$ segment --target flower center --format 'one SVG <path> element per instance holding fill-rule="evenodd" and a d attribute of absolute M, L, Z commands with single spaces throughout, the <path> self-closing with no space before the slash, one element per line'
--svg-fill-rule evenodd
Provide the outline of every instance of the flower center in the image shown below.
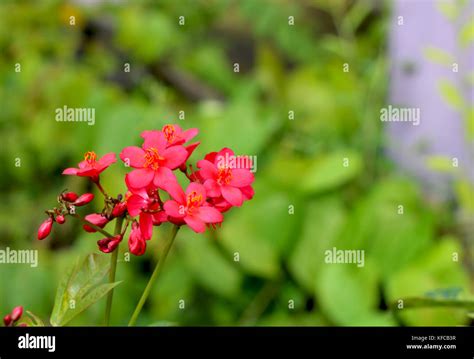
<path fill-rule="evenodd" d="M 163 133 L 168 143 L 172 143 L 174 141 L 176 133 L 175 129 L 173 125 L 165 125 L 162 130 Z"/>
<path fill-rule="evenodd" d="M 232 178 L 232 172 L 230 168 L 226 167 L 220 167 L 218 168 L 217 179 L 217 183 L 220 185 L 227 185 L 231 182 Z"/>
<path fill-rule="evenodd" d="M 190 211 L 196 208 L 200 207 L 203 201 L 202 195 L 197 193 L 196 191 L 192 191 L 187 197 L 187 202 L 186 206 L 188 211 Z"/>
<path fill-rule="evenodd" d="M 90 165 L 94 164 L 96 161 L 97 157 L 96 153 L 92 151 L 87 151 L 84 156 L 84 160 Z"/>
<path fill-rule="evenodd" d="M 164 158 L 160 156 L 156 148 L 148 148 L 146 151 L 145 156 L 145 160 L 144 167 L 154 169 L 152 170 L 157 170 L 160 166 L 161 162 L 164 161 Z"/>

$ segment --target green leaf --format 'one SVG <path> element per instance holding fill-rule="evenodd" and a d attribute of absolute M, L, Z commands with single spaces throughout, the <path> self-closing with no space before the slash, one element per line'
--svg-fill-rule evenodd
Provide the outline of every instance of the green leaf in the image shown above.
<path fill-rule="evenodd" d="M 222 245 L 233 255 L 238 252 L 239 258 L 238 263 L 247 271 L 252 274 L 268 278 L 276 278 L 280 272 L 279 257 L 285 254 L 289 242 L 292 238 L 294 215 L 289 214 L 289 207 L 293 202 L 285 194 L 267 190 L 261 185 L 256 185 L 255 198 L 244 204 L 245 210 L 229 214 L 221 231 Z"/>
<path fill-rule="evenodd" d="M 425 57 L 429 60 L 440 65 L 451 66 L 455 61 L 452 55 L 445 51 L 439 48 L 428 46 L 430 47 L 426 47 L 423 51 Z"/>
<path fill-rule="evenodd" d="M 443 99 L 451 106 L 455 109 L 458 110 L 462 109 L 464 105 L 464 100 L 461 94 L 457 88 L 450 82 L 446 80 L 440 80 L 438 83 L 438 88 L 440 92 Z"/>
<path fill-rule="evenodd" d="M 443 156 L 430 156 L 427 160 L 427 166 L 432 169 L 436 171 L 444 172 L 449 173 L 453 173 L 457 172 L 457 168 L 452 165 L 452 161 L 450 158 Z"/>
<path fill-rule="evenodd" d="M 301 186 L 304 191 L 314 193 L 326 191 L 337 187 L 346 183 L 359 175 L 362 169 L 362 160 L 359 154 L 351 150 L 339 151 L 324 156 L 316 161 L 310 168 L 302 180 Z M 348 161 L 346 167 L 344 161 Z"/>
<path fill-rule="evenodd" d="M 210 239 L 202 235 L 196 234 L 189 231 L 188 234 L 183 236 L 183 231 L 181 235 L 186 244 L 182 246 L 182 251 L 184 255 L 185 263 L 189 268 L 190 271 L 199 283 L 216 294 L 229 298 L 235 297 L 239 293 L 242 277 L 236 266 L 232 265 L 233 256 L 229 256 L 228 260 L 224 259 Z"/>
<path fill-rule="evenodd" d="M 459 308 L 471 310 L 474 310 L 474 300 L 464 299 L 437 299 L 422 297 L 410 297 L 408 298 L 402 298 L 403 302 L 403 307 L 408 309 L 409 308 L 433 308 L 438 307 Z M 394 302 L 391 306 L 395 309 L 397 308 L 398 302 Z"/>
<path fill-rule="evenodd" d="M 338 325 L 373 325 L 375 321 L 380 325 L 390 325 L 394 324 L 389 318 L 381 319 L 380 316 L 382 314 L 377 311 L 378 299 L 378 284 L 377 280 L 376 269 L 367 259 L 364 267 L 357 267 L 356 264 L 325 264 L 318 275 L 316 285 L 316 292 L 317 298 L 323 312 L 328 314 L 334 323 Z"/>
<path fill-rule="evenodd" d="M 418 190 L 410 181 L 392 178 L 377 183 L 367 197 L 357 204 L 341 236 L 340 246 L 347 248 L 356 248 L 365 249 L 367 257 L 369 257 L 377 264 L 377 268 L 382 278 L 387 278 L 406 266 L 430 245 L 433 236 L 434 222 L 433 216 L 420 205 L 421 198 Z"/>
<path fill-rule="evenodd" d="M 60 283 L 56 295 L 53 311 L 51 315 L 50 321 L 53 326 L 62 326 L 66 324 L 83 311 L 106 295 L 111 290 L 122 282 L 100 284 L 101 281 L 108 272 L 110 266 L 106 256 L 102 256 L 97 254 L 89 254 L 82 262 L 78 261 L 74 267 L 70 270 Z"/>
<path fill-rule="evenodd" d="M 324 264 L 324 251 L 330 249 L 335 246 L 339 234 L 345 220 L 346 214 L 341 202 L 336 198 L 328 198 L 311 202 L 306 209 L 304 222 L 301 237 L 294 250 L 289 260 L 289 269 L 296 279 L 307 291 L 312 292 L 314 288 L 316 276 Z"/>
<path fill-rule="evenodd" d="M 459 33 L 459 41 L 461 45 L 461 46 L 466 47 L 471 43 L 474 41 L 474 17 L 470 16 L 472 17 L 468 19 L 466 23 L 462 28 Z"/>
<path fill-rule="evenodd" d="M 419 256 L 418 260 L 395 275 L 390 277 L 385 288 L 386 298 L 389 303 L 397 303 L 394 307 L 397 315 L 401 318 L 404 324 L 409 325 L 435 326 L 440 325 L 446 326 L 466 324 L 466 308 L 454 307 L 429 307 L 410 309 L 403 304 L 403 308 L 398 307 L 399 300 L 406 298 L 423 297 L 430 291 L 453 287 L 465 289 L 461 294 L 468 292 L 469 282 L 467 275 L 462 269 L 458 262 L 453 260 L 453 254 L 457 253 L 459 258 L 463 258 L 460 246 L 454 238 L 446 237 Z M 456 299 L 462 300 L 467 299 L 461 297 Z M 412 308 L 413 301 L 408 303 Z"/>

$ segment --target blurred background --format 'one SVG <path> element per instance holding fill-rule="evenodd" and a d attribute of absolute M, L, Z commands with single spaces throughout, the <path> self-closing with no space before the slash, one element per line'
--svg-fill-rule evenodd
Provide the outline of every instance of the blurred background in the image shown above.
<path fill-rule="evenodd" d="M 0 8 L 0 119 L 1 163 L 0 248 L 38 249 L 40 265 L 0 264 L 0 313 L 8 313 L 15 305 L 22 305 L 45 320 L 50 316 L 59 279 L 81 255 L 97 251 L 96 242 L 102 235 L 82 232 L 80 224 L 71 219 L 44 241 L 36 241 L 36 229 L 45 217 L 43 210 L 54 206 L 56 195 L 65 189 L 81 192 L 93 190 L 85 179 L 61 176 L 62 169 L 76 165 L 87 151 L 119 153 L 123 147 L 140 143 L 140 132 L 174 122 L 184 128 L 198 127 L 200 144 L 190 161 L 196 161 L 209 152 L 230 146 L 236 153 L 258 156 L 254 199 L 227 214 L 221 230 L 200 235 L 182 229 L 138 324 L 147 325 L 472 325 L 467 310 L 422 308 L 391 311 L 388 306 L 402 298 L 458 288 L 459 298 L 472 298 L 474 272 L 473 121 L 473 22 L 471 1 L 230 0 L 96 1 L 44 1 L 2 1 Z M 117 278 L 125 280 L 115 291 L 112 325 L 126 325 L 151 272 L 169 226 L 158 227 L 144 257 L 119 258 Z M 420 125 L 381 122 L 380 110 L 390 105 L 421 108 Z M 55 110 L 64 106 L 95 108 L 95 124 L 55 121 Z M 324 252 L 331 248 L 365 250 L 365 265 L 324 263 Z M 103 186 L 112 194 L 123 193 L 126 168 L 117 163 L 102 175 Z M 86 325 L 103 323 L 104 298 L 69 324 Z"/>

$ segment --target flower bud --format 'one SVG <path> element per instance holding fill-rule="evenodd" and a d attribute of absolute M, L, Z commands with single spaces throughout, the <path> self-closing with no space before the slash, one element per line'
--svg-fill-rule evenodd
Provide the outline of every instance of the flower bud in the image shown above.
<path fill-rule="evenodd" d="M 64 215 L 57 215 L 55 219 L 58 224 L 62 224 L 65 223 L 65 219 Z"/>
<path fill-rule="evenodd" d="M 128 243 L 130 252 L 137 256 L 140 256 L 144 254 L 146 249 L 146 240 L 144 239 L 138 223 L 134 222 L 132 225 L 132 228 Z"/>
<path fill-rule="evenodd" d="M 127 209 L 127 205 L 126 202 L 121 202 L 117 204 L 116 204 L 113 209 L 112 212 L 112 216 L 114 217 L 118 217 L 122 216 L 126 209 Z"/>
<path fill-rule="evenodd" d="M 41 240 L 47 237 L 50 233 L 52 228 L 53 222 L 52 218 L 48 218 L 41 224 L 38 230 L 38 240 Z"/>
<path fill-rule="evenodd" d="M 104 253 L 110 253 L 114 251 L 122 240 L 122 236 L 120 235 L 115 235 L 117 236 L 102 239 L 97 242 L 100 251 Z"/>
<path fill-rule="evenodd" d="M 104 228 L 105 226 L 109 221 L 107 218 L 98 213 L 94 213 L 85 216 L 85 220 L 101 228 Z M 84 230 L 88 232 L 93 233 L 97 231 L 92 227 L 86 224 L 83 227 Z"/>
<path fill-rule="evenodd" d="M 61 194 L 61 198 L 65 201 L 69 202 L 73 202 L 77 200 L 79 196 L 74 192 L 66 192 Z"/>
<path fill-rule="evenodd" d="M 10 314 L 6 315 L 3 319 L 4 325 L 8 327 L 9 326 L 11 326 L 12 322 L 13 322 Z"/>
<path fill-rule="evenodd" d="M 82 206 L 87 204 L 93 200 L 94 199 L 94 195 L 91 193 L 86 193 L 82 195 L 75 201 L 72 203 L 76 206 Z"/>
<path fill-rule="evenodd" d="M 23 308 L 22 306 L 18 306 L 13 309 L 11 314 L 11 318 L 13 321 L 14 322 L 18 321 L 21 317 L 23 313 Z"/>

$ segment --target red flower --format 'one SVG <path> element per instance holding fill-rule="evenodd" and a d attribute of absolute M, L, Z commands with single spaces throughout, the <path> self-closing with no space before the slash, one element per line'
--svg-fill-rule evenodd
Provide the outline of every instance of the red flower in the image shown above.
<path fill-rule="evenodd" d="M 89 214 L 84 217 L 84 219 L 93 224 L 101 228 L 104 228 L 105 226 L 109 221 L 108 219 L 101 214 L 97 213 L 92 213 L 94 214 Z M 97 231 L 92 227 L 84 223 L 83 228 L 83 229 L 88 232 L 93 233 Z"/>
<path fill-rule="evenodd" d="M 152 233 L 153 225 L 158 225 L 168 220 L 165 212 L 159 209 L 161 201 L 159 197 L 158 189 L 148 189 L 143 188 L 139 190 L 134 190 L 127 200 L 127 210 L 131 216 L 135 216 L 139 215 L 140 230 L 144 238 L 148 240 L 152 237 Z"/>
<path fill-rule="evenodd" d="M 168 143 L 168 147 L 175 145 L 181 145 L 195 137 L 199 133 L 198 129 L 193 128 L 183 131 L 180 126 L 168 124 L 168 125 L 163 126 L 162 131 L 163 134 Z M 153 131 L 146 131 L 142 134 L 145 134 Z"/>
<path fill-rule="evenodd" d="M 99 240 L 97 243 L 99 247 L 99 250 L 103 252 L 104 253 L 110 253 L 114 251 L 122 240 L 122 234 L 121 236 L 120 234 L 113 237 L 110 237 Z"/>
<path fill-rule="evenodd" d="M 254 180 L 254 176 L 250 171 L 249 164 L 244 168 L 235 168 L 229 158 L 236 158 L 233 151 L 227 148 L 225 148 L 220 151 L 207 154 L 204 160 L 198 161 L 197 165 L 200 169 L 196 174 L 198 178 L 202 181 L 209 197 L 217 198 L 222 196 L 227 202 L 233 206 L 241 206 L 244 200 L 252 198 L 253 194 L 253 190 L 250 186 Z"/>
<path fill-rule="evenodd" d="M 138 189 L 146 187 L 152 184 L 156 187 L 163 188 L 164 182 L 176 180 L 176 176 L 171 172 L 182 165 L 186 160 L 188 153 L 184 147 L 180 145 L 169 146 L 168 142 L 163 132 L 154 130 L 155 131 L 144 131 L 141 136 L 145 139 L 142 148 L 134 146 L 127 147 L 123 149 L 120 155 L 121 159 L 135 169 L 126 175 L 127 184 L 131 188 Z"/>
<path fill-rule="evenodd" d="M 177 224 L 187 223 L 196 233 L 204 232 L 207 224 L 219 223 L 223 221 L 223 216 L 218 210 L 210 206 L 206 201 L 206 191 L 203 185 L 193 182 L 189 184 L 185 194 L 178 183 L 169 183 L 166 189 L 174 200 L 169 200 L 164 203 L 164 208 L 167 214 L 171 217 L 170 221 Z"/>
<path fill-rule="evenodd" d="M 146 250 L 146 241 L 142 234 L 139 224 L 137 222 L 133 222 L 132 224 L 132 228 L 128 243 L 130 252 L 136 256 L 140 256 L 144 254 Z"/>
<path fill-rule="evenodd" d="M 52 218 L 48 218 L 41 224 L 38 230 L 38 237 L 37 235 L 38 240 L 41 240 L 45 238 L 50 234 L 52 227 L 53 223 L 53 219 Z"/>
<path fill-rule="evenodd" d="M 62 174 L 67 175 L 75 175 L 85 177 L 90 177 L 93 181 L 97 181 L 99 177 L 99 174 L 112 164 L 116 162 L 116 157 L 115 153 L 108 153 L 98 160 L 95 152 L 89 151 L 84 156 L 84 160 L 78 164 L 78 168 L 68 168 L 64 170 Z"/>

